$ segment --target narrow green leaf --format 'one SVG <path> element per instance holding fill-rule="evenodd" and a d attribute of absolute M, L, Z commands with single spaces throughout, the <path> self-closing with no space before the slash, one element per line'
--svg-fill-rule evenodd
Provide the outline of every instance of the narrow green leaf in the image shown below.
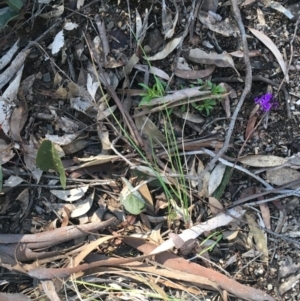
<path fill-rule="evenodd" d="M 19 13 L 7 6 L 8 7 L 1 8 L 0 11 L 0 29 L 4 29 L 8 22 L 18 17 L 19 15 Z"/>
<path fill-rule="evenodd" d="M 49 171 L 47 170 L 52 169 L 59 173 L 60 177 L 60 181 L 63 188 L 65 189 L 66 187 L 66 178 L 65 171 L 60 158 L 56 150 L 54 145 L 51 141 L 47 140 L 44 140 L 40 146 L 37 156 L 36 160 L 36 164 L 40 169 L 44 171 Z"/>
<path fill-rule="evenodd" d="M 136 190 L 134 192 L 134 188 L 131 184 L 126 178 L 122 178 L 123 183 L 124 182 L 125 186 L 120 194 L 120 200 L 125 209 L 130 213 L 134 215 L 138 215 L 139 214 L 145 209 L 146 205 L 146 204 L 143 198 L 140 193 Z"/>
<path fill-rule="evenodd" d="M 5 2 L 7 3 L 6 4 L 12 9 L 17 12 L 19 12 L 23 6 L 23 2 L 20 0 L 9 0 Z"/>

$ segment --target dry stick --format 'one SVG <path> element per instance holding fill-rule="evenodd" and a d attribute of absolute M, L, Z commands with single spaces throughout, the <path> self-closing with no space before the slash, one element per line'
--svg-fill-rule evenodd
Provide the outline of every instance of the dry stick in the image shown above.
<path fill-rule="evenodd" d="M 210 162 L 205 169 L 204 174 L 212 169 L 218 160 L 224 153 L 227 149 L 233 132 L 237 116 L 241 108 L 248 93 L 250 92 L 252 83 L 252 72 L 250 62 L 248 46 L 246 36 L 245 29 L 241 19 L 241 15 L 236 0 L 231 0 L 234 15 L 240 31 L 244 53 L 244 60 L 246 67 L 246 71 L 245 86 L 239 101 L 233 114 L 224 143 L 224 145 L 218 153 Z"/>
<path fill-rule="evenodd" d="M 101 81 L 102 82 L 109 93 L 114 100 L 120 111 L 130 132 L 131 132 L 132 137 L 137 145 L 144 149 L 145 149 L 143 140 L 142 139 L 138 132 L 137 128 L 128 112 L 124 109 L 122 104 L 119 98 L 116 93 L 108 82 L 105 76 L 103 75 L 105 74 L 100 62 L 96 54 L 90 35 L 87 32 L 86 36 L 86 40 L 88 45 L 91 50 L 91 54 L 96 62 L 99 69 L 100 73 L 102 76 L 99 77 Z M 151 159 L 151 154 L 150 157 Z"/>

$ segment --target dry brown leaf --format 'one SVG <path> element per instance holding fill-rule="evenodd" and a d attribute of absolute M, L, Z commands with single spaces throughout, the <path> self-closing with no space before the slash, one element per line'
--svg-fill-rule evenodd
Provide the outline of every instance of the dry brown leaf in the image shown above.
<path fill-rule="evenodd" d="M 264 222 L 265 227 L 270 230 L 271 229 L 270 216 L 270 209 L 267 203 L 261 203 L 263 204 L 259 204 L 261 212 L 262 218 Z M 263 200 L 262 196 L 260 199 L 259 197 L 259 200 Z"/>
<path fill-rule="evenodd" d="M 240 50 L 235 51 L 228 53 L 232 56 L 242 58 L 244 57 L 244 52 Z M 249 57 L 261 56 L 261 52 L 258 50 L 249 50 Z"/>
<path fill-rule="evenodd" d="M 52 280 L 48 280 L 44 281 L 41 281 L 42 287 L 46 295 L 49 299 L 51 301 L 59 301 L 61 300 L 56 291 L 55 285 L 54 284 Z"/>
<path fill-rule="evenodd" d="M 154 214 L 154 208 L 152 196 L 150 192 L 147 184 L 145 183 L 144 185 L 139 188 L 139 191 L 142 196 L 144 199 L 146 203 L 147 207 L 147 211 L 150 213 Z"/>
<path fill-rule="evenodd" d="M 180 70 L 178 69 L 173 73 L 177 76 L 181 78 L 192 80 L 196 80 L 200 78 L 204 78 L 210 76 L 213 72 L 215 70 L 215 66 L 214 65 L 207 68 L 208 69 L 200 70 Z"/>
<path fill-rule="evenodd" d="M 300 179 L 300 172 L 294 169 L 287 167 L 283 167 L 283 168 L 272 170 L 267 170 L 266 175 L 266 180 L 271 183 L 277 185 L 281 186 L 296 180 Z M 297 185 L 290 188 L 296 189 L 299 188 L 299 185 Z"/>
<path fill-rule="evenodd" d="M 228 37 L 232 36 L 236 36 L 239 34 L 239 30 L 237 26 L 235 25 L 234 21 L 228 22 L 225 20 L 221 21 L 215 20 L 211 14 L 200 10 L 198 16 L 197 16 L 201 23 L 208 27 L 210 30 L 218 33 L 224 36 Z"/>
<path fill-rule="evenodd" d="M 232 58 L 228 53 L 224 53 L 220 54 L 212 52 L 211 53 L 207 53 L 199 48 L 195 48 L 188 51 L 183 52 L 183 54 L 187 59 L 196 63 L 202 64 L 215 65 L 219 67 L 225 67 L 223 68 L 229 67 L 233 68 L 237 73 L 239 75 L 238 71 L 235 68 L 235 66 Z"/>
<path fill-rule="evenodd" d="M 225 211 L 223 206 L 220 202 L 220 201 L 213 197 L 209 197 L 209 204 L 208 204 L 210 208 L 212 215 L 215 216 L 221 212 Z"/>
<path fill-rule="evenodd" d="M 276 58 L 285 76 L 287 84 L 288 82 L 289 84 L 289 76 L 287 70 L 286 64 L 282 56 L 282 55 L 275 44 L 274 44 L 272 40 L 263 33 L 253 28 L 251 28 L 249 27 L 250 32 L 264 44 L 265 44 L 274 55 Z"/>
<path fill-rule="evenodd" d="M 250 116 L 247 123 L 245 134 L 245 139 L 250 139 L 252 137 L 256 122 L 258 118 L 258 115 L 256 114 L 260 108 L 259 105 L 256 105 L 250 114 Z"/>
<path fill-rule="evenodd" d="M 27 104 L 26 101 L 21 100 L 23 101 L 20 101 L 18 106 L 14 108 L 13 112 L 11 116 L 10 123 L 11 133 L 11 137 L 14 141 L 21 142 L 22 140 L 20 133 L 24 126 L 27 120 L 28 114 Z"/>
<path fill-rule="evenodd" d="M 248 214 L 246 214 L 246 216 L 249 228 L 252 235 L 255 241 L 256 248 L 262 253 L 261 260 L 267 264 L 268 262 L 268 249 L 266 237 L 264 233 L 254 219 Z"/>

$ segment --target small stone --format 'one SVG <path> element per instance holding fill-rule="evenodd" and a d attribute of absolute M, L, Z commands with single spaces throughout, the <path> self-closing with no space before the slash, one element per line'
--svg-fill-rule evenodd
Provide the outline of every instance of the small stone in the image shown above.
<path fill-rule="evenodd" d="M 48 72 L 44 74 L 43 75 L 43 81 L 46 82 L 51 82 L 51 76 L 49 72 Z"/>
<path fill-rule="evenodd" d="M 272 283 L 271 285 L 270 282 L 267 286 L 267 290 L 270 291 L 273 289 Z"/>

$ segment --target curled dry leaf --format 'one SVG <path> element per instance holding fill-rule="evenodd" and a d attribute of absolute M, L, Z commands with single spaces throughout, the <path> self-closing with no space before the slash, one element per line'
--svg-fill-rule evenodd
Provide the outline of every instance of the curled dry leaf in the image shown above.
<path fill-rule="evenodd" d="M 248 28 L 252 34 L 262 42 L 265 46 L 269 48 L 269 50 L 273 53 L 277 60 L 285 76 L 286 82 L 289 83 L 289 76 L 287 70 L 286 64 L 280 52 L 277 47 L 269 37 L 268 37 L 263 33 L 253 28 Z"/>
<path fill-rule="evenodd" d="M 179 44 L 181 42 L 182 36 L 175 38 L 168 43 L 167 44 L 162 51 L 159 52 L 155 55 L 151 57 L 146 57 L 145 59 L 150 61 L 159 60 L 166 58 Z"/>
<path fill-rule="evenodd" d="M 75 204 L 75 209 L 71 211 L 70 217 L 73 218 L 75 218 L 83 215 L 87 213 L 90 209 L 93 203 L 94 198 L 94 194 L 95 192 L 94 190 L 92 194 L 91 194 L 86 198 Z"/>
<path fill-rule="evenodd" d="M 69 190 L 51 190 L 49 191 L 60 199 L 69 202 L 73 202 L 79 199 L 85 194 L 89 187 L 90 186 L 87 185 L 76 188 Z"/>

